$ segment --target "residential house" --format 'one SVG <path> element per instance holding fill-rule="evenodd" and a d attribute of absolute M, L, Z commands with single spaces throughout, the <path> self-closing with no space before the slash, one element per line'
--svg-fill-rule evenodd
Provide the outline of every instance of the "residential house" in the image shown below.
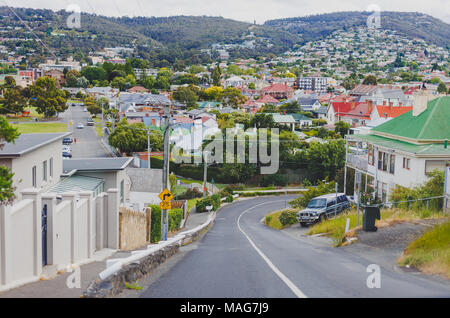
<path fill-rule="evenodd" d="M 37 133 L 35 134 L 22 134 L 16 139 L 15 143 L 6 143 L 0 151 L 0 164 L 9 168 L 14 174 L 13 179 L 14 193 L 20 201 L 20 194 L 24 189 L 33 188 L 38 188 L 46 191 L 54 185 L 59 182 L 62 171 L 62 139 L 72 133 Z"/>
<path fill-rule="evenodd" d="M 65 77 L 63 72 L 58 70 L 54 70 L 54 69 L 44 73 L 44 76 L 46 76 L 55 80 L 56 82 L 57 87 L 61 88 L 60 87 L 65 83 Z"/>
<path fill-rule="evenodd" d="M 279 83 L 275 84 L 271 83 L 270 86 L 269 86 L 262 88 L 261 93 L 264 96 L 269 95 L 278 100 L 293 98 L 293 93 L 294 92 L 292 88 L 285 84 Z"/>
<path fill-rule="evenodd" d="M 384 201 L 388 200 L 391 192 L 397 185 L 410 188 L 421 185 L 428 180 L 429 173 L 435 169 L 444 170 L 450 161 L 450 148 L 446 145 L 450 134 L 450 96 L 434 98 L 425 92 L 416 93 L 413 109 L 372 129 L 371 134 L 361 135 L 351 135 L 347 136 L 350 152 L 347 156 L 346 164 L 348 168 L 356 169 L 364 174 L 367 179 L 366 184 L 374 189 L 376 196 Z"/>

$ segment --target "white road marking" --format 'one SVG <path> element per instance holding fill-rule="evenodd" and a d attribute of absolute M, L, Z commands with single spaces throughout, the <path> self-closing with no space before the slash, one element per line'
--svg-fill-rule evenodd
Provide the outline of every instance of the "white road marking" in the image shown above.
<path fill-rule="evenodd" d="M 291 290 L 298 298 L 307 298 L 307 296 L 287 277 L 273 264 L 270 260 L 254 243 L 250 238 L 243 230 L 240 225 L 240 219 L 244 214 L 253 209 L 259 206 L 264 205 L 268 203 L 280 202 L 284 202 L 286 200 L 279 200 L 277 201 L 272 201 L 258 204 L 242 212 L 238 218 L 237 223 L 238 228 L 245 236 L 252 246 L 268 265 L 274 272 Z"/>

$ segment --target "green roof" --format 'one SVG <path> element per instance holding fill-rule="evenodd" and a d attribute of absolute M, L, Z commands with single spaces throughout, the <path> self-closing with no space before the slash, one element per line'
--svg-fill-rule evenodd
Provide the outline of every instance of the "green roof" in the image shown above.
<path fill-rule="evenodd" d="M 444 149 L 444 144 L 436 144 L 438 143 L 430 144 L 414 144 L 398 140 L 387 138 L 381 136 L 373 135 L 349 135 L 348 139 L 355 139 L 363 141 L 383 147 L 400 151 L 411 153 L 418 155 L 444 155 L 450 157 L 450 146 Z"/>
<path fill-rule="evenodd" d="M 408 112 L 390 120 L 372 129 L 375 134 L 379 133 L 411 139 L 416 141 L 439 140 L 444 140 L 450 138 L 450 96 L 443 96 L 428 102 L 427 109 L 417 116 L 412 115 L 413 111 Z"/>
<path fill-rule="evenodd" d="M 74 192 L 85 191 L 93 191 L 95 197 L 99 193 L 103 191 L 104 180 L 99 178 L 74 175 L 75 176 L 68 177 L 63 179 L 51 188 L 48 192 L 53 192 L 59 194 L 70 191 L 76 191 Z"/>
<path fill-rule="evenodd" d="M 300 114 L 292 113 L 294 114 L 287 114 L 293 117 L 296 121 L 312 121 L 313 119 L 304 115 Z"/>

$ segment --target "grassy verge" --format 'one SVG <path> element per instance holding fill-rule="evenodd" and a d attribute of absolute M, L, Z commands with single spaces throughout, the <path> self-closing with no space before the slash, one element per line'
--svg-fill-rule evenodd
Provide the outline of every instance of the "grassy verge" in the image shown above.
<path fill-rule="evenodd" d="M 280 214 L 284 211 L 277 211 L 275 212 L 274 212 L 265 216 L 265 223 L 266 225 L 275 229 L 280 230 L 284 228 L 279 219 Z"/>
<path fill-rule="evenodd" d="M 266 215 L 264 221 L 266 225 L 273 228 L 277 230 L 280 230 L 290 225 L 295 224 L 297 223 L 296 214 L 298 210 L 288 208 L 290 209 L 285 209 L 271 213 L 271 214 Z"/>
<path fill-rule="evenodd" d="M 189 212 L 192 208 L 196 206 L 197 201 L 201 200 L 201 198 L 197 198 L 193 199 L 189 199 L 187 202 L 187 211 Z"/>
<path fill-rule="evenodd" d="M 450 279 L 450 222 L 437 225 L 423 235 L 423 236 L 412 242 L 410 244 L 398 261 L 398 265 L 405 266 L 407 265 L 415 267 L 428 274 L 436 274 L 445 276 L 448 279 Z"/>
<path fill-rule="evenodd" d="M 32 133 L 49 133 L 66 132 L 67 130 L 67 125 L 63 123 L 21 123 L 19 124 L 13 124 L 13 126 L 18 128 L 20 133 L 25 133 L 23 134 Z"/>
<path fill-rule="evenodd" d="M 359 221 L 360 226 L 356 228 L 356 221 L 357 217 L 356 210 L 350 210 L 349 212 L 338 215 L 335 222 L 333 217 L 311 226 L 307 234 L 311 235 L 323 233 L 327 233 L 329 237 L 333 239 L 334 246 L 339 246 L 343 244 L 345 237 L 349 237 L 356 236 L 356 231 L 361 229 L 362 221 L 362 212 L 360 212 Z M 445 214 L 434 211 L 426 210 L 418 210 L 418 211 L 393 208 L 395 209 L 382 209 L 380 212 L 380 218 L 382 219 L 376 221 L 376 226 L 380 228 L 393 225 L 397 223 L 428 218 L 441 218 L 446 216 Z M 350 217 L 350 232 L 345 233 L 346 219 Z"/>

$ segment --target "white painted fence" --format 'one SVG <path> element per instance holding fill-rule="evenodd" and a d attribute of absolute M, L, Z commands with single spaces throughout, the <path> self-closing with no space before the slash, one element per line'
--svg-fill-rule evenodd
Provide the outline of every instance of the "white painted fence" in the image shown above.
<path fill-rule="evenodd" d="M 47 265 L 56 265 L 58 269 L 63 269 L 73 264 L 81 264 L 89 261 L 92 257 L 95 250 L 100 250 L 104 248 L 119 249 L 119 213 L 120 197 L 117 189 L 111 189 L 94 199 L 92 192 L 67 192 L 62 194 L 62 200 L 58 204 L 56 194 L 48 193 L 41 195 L 38 189 L 29 189 L 22 192 L 22 200 L 11 206 L 0 206 L 0 291 L 38 280 L 42 274 L 43 256 L 42 215 L 43 208 L 46 207 L 47 215 L 47 230 L 45 251 L 46 250 Z"/>

